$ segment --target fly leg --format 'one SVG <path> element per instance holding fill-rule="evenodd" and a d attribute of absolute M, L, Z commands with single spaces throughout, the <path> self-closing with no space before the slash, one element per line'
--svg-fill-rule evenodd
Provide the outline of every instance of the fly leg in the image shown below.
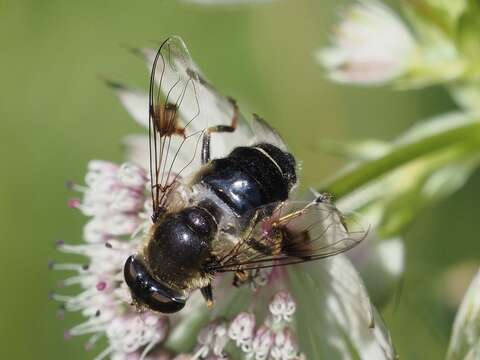
<path fill-rule="evenodd" d="M 206 302 L 208 307 L 210 308 L 212 307 L 214 302 L 213 299 L 213 293 L 211 284 L 208 285 L 200 289 L 201 293 L 204 298 Z"/>
<path fill-rule="evenodd" d="M 244 284 L 249 280 L 249 276 L 247 272 L 244 270 L 239 270 L 235 272 L 233 280 L 233 286 L 238 287 L 242 286 Z"/>
<path fill-rule="evenodd" d="M 230 125 L 220 125 L 209 127 L 206 131 L 203 136 L 202 142 L 201 159 L 202 164 L 206 164 L 210 161 L 211 155 L 210 150 L 211 134 L 217 132 L 217 133 L 228 132 L 234 132 L 237 126 L 238 117 L 239 113 L 239 109 L 237 104 L 235 100 L 231 98 L 227 98 L 233 107 L 233 116 Z"/>

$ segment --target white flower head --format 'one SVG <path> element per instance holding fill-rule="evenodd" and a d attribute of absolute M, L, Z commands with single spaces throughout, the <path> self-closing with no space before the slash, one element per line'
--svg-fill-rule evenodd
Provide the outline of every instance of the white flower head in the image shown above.
<path fill-rule="evenodd" d="M 407 70 L 416 45 L 413 36 L 399 17 L 391 10 L 384 5 L 374 0 L 362 0 L 345 10 L 343 20 L 334 31 L 332 47 L 321 49 L 316 53 L 317 60 L 327 69 L 329 77 L 336 81 L 341 82 L 364 84 L 381 84 L 394 79 L 402 74 Z"/>
<path fill-rule="evenodd" d="M 251 313 L 241 313 L 234 318 L 229 325 L 228 336 L 245 355 L 246 359 L 265 360 L 269 359 L 274 360 L 287 360 L 300 359 L 303 355 L 298 351 L 298 347 L 295 339 L 293 336 L 293 330 L 289 327 L 289 323 L 292 322 L 296 308 L 296 304 L 291 295 L 286 291 L 280 291 L 274 295 L 272 300 L 268 306 L 269 312 L 264 321 L 260 326 L 256 326 L 256 317 Z"/>
<path fill-rule="evenodd" d="M 269 306 L 270 313 L 272 314 L 274 322 L 282 322 L 280 321 L 290 322 L 292 321 L 292 317 L 295 312 L 296 308 L 296 304 L 291 296 L 288 292 L 283 291 L 276 294 L 273 299 Z"/>
<path fill-rule="evenodd" d="M 91 338 L 86 342 L 86 348 L 91 348 L 97 340 L 104 336 L 108 339 L 109 346 L 100 353 L 98 358 L 110 356 L 114 358 L 134 358 L 139 350 L 147 352 L 166 337 L 169 323 L 166 316 L 149 311 L 139 312 L 131 304 L 131 297 L 123 279 L 123 268 L 127 257 L 136 252 L 139 244 L 138 238 L 126 241 L 122 238 L 131 236 L 146 223 L 147 213 L 143 206 L 146 201 L 146 190 L 147 179 L 145 171 L 137 166 L 127 163 L 120 166 L 106 161 L 90 161 L 85 181 L 86 186 L 71 185 L 73 188 L 83 193 L 83 199 L 74 202 L 75 207 L 92 219 L 85 225 L 84 236 L 87 243 L 80 245 L 70 245 L 60 241 L 57 245 L 60 251 L 86 257 L 86 264 L 51 264 L 53 269 L 75 271 L 74 275 L 61 282 L 60 286 L 80 285 L 82 291 L 75 296 L 51 295 L 54 299 L 62 302 L 64 310 L 81 312 L 87 319 L 66 332 L 66 337 L 89 334 Z M 138 358 L 142 358 L 141 352 Z"/>
<path fill-rule="evenodd" d="M 311 343 L 312 336 L 300 336 L 304 329 L 322 335 L 314 339 L 316 347 L 321 340 L 325 352 L 333 351 L 325 333 L 338 334 L 341 325 L 341 337 L 355 340 L 367 338 L 369 347 L 381 340 L 388 353 L 393 352 L 386 329 L 378 327 L 379 336 L 372 336 L 370 304 L 355 270 L 338 255 L 329 263 L 315 263 L 318 273 L 314 281 L 303 273 L 296 280 L 288 266 L 252 272 L 253 291 L 246 286 L 237 292 L 226 275 L 213 284 L 217 311 L 208 311 L 192 300 L 201 293 L 194 290 L 186 307 L 176 315 L 166 315 L 132 306 L 132 297 L 124 279 L 123 270 L 127 258 L 138 252 L 147 231 L 151 226 L 152 209 L 148 165 L 148 141 L 146 135 L 128 139 L 130 163 L 119 165 L 104 161 L 93 161 L 89 163 L 84 186 L 72 185 L 73 189 L 82 193 L 83 197 L 70 200 L 69 205 L 81 211 L 89 220 L 84 229 L 84 243 L 79 245 L 57 244 L 61 251 L 83 256 L 82 264 L 51 264 L 54 269 L 73 271 L 74 275 L 64 280 L 62 286 L 79 285 L 82 290 L 77 295 L 69 296 L 54 294 L 53 298 L 62 302 L 64 310 L 81 311 L 85 321 L 69 330 L 66 337 L 88 334 L 92 336 L 86 345 L 90 348 L 99 338 L 106 337 L 108 345 L 96 358 L 131 359 L 163 359 L 167 348 L 163 343 L 169 341 L 181 343 L 182 335 L 197 339 L 198 344 L 193 354 L 188 354 L 189 348 L 181 348 L 169 358 L 218 360 L 228 358 L 228 345 L 236 346 L 248 360 L 283 360 L 304 359 L 303 348 L 299 349 L 296 339 L 303 345 Z M 233 115 L 232 103 L 199 80 L 196 87 L 199 103 L 207 105 L 198 114 L 199 118 L 206 118 L 229 124 Z M 219 135 L 212 138 L 212 158 L 225 157 L 234 147 L 245 146 L 244 139 L 258 138 L 246 121 L 238 121 L 237 135 L 223 138 Z M 139 123 L 144 125 L 149 111 L 145 106 L 146 95 L 116 85 L 116 90 L 123 104 Z M 169 157 L 189 166 L 187 170 L 192 174 L 201 167 L 199 159 L 192 163 L 190 155 L 196 153 L 196 144 L 167 147 L 172 152 Z M 178 114 L 197 114 L 194 110 L 198 102 L 183 98 Z M 186 75 L 196 68 L 192 61 L 184 57 L 178 65 Z M 179 184 L 168 196 L 185 197 Z M 172 164 L 172 173 L 179 174 L 182 170 L 175 160 Z M 152 51 L 144 51 L 147 63 L 152 63 Z M 308 316 L 316 311 L 316 318 L 323 316 L 322 322 Z M 179 74 L 168 74 L 175 84 Z M 234 298 L 242 291 L 246 298 L 231 299 L 232 294 Z M 195 329 L 204 324 L 208 324 L 199 334 Z M 172 38 L 183 48 L 185 44 L 178 38 Z M 297 266 L 292 269 L 307 271 L 307 267 Z M 279 141 L 279 136 L 270 136 L 272 142 Z M 258 230 L 272 231 L 269 227 Z M 189 174 L 185 170 L 180 178 Z M 292 221 L 291 226 L 301 223 Z M 156 355 L 163 351 L 161 358 Z"/>
<path fill-rule="evenodd" d="M 198 338 L 198 344 L 197 349 L 195 353 L 197 357 L 202 358 L 215 357 L 213 358 L 223 359 L 227 358 L 226 354 L 224 353 L 224 349 L 227 344 L 229 340 L 228 335 L 228 330 L 226 324 L 222 323 L 212 322 L 200 331 Z"/>
<path fill-rule="evenodd" d="M 228 335 L 242 351 L 247 353 L 251 351 L 252 342 L 255 326 L 256 319 L 254 315 L 249 313 L 240 313 L 234 318 L 229 327 Z"/>
<path fill-rule="evenodd" d="M 52 295 L 54 299 L 62 302 L 66 311 L 81 311 L 86 318 L 84 322 L 75 326 L 66 332 L 66 337 L 82 335 L 91 335 L 86 344 L 86 348 L 91 348 L 97 340 L 104 336 L 108 339 L 109 346 L 99 355 L 99 359 L 112 354 L 122 354 L 126 356 L 142 348 L 150 348 L 164 339 L 167 333 L 168 323 L 167 319 L 164 315 L 147 311 L 140 313 L 134 307 L 130 305 L 131 297 L 123 281 L 123 268 L 126 256 L 135 251 L 136 243 L 116 240 L 110 240 L 105 244 L 68 245 L 63 243 L 58 244 L 59 249 L 64 252 L 82 255 L 89 259 L 88 265 L 72 264 L 52 264 L 53 269 L 76 271 L 75 275 L 64 280 L 61 286 L 80 285 L 83 291 L 74 296 Z"/>

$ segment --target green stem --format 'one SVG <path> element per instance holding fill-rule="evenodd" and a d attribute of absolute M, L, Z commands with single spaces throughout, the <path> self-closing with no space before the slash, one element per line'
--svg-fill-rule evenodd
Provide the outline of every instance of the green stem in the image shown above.
<path fill-rule="evenodd" d="M 458 144 L 464 144 L 474 142 L 480 144 L 480 122 L 474 121 L 470 121 L 453 128 L 449 128 L 443 131 L 396 146 L 392 151 L 380 158 L 363 163 L 356 167 L 342 173 L 338 176 L 327 182 L 320 188 L 320 192 L 327 192 L 332 194 L 337 198 L 343 197 L 365 184 L 413 160 L 442 149 Z"/>

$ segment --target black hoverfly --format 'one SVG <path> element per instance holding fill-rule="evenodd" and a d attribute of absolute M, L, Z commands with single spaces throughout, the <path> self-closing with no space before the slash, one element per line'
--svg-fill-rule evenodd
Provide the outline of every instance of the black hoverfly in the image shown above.
<path fill-rule="evenodd" d="M 124 268 L 124 276 L 134 301 L 139 305 L 164 313 L 173 313 L 182 309 L 192 291 L 199 289 L 209 305 L 213 304 L 212 281 L 217 273 L 234 272 L 234 285 L 238 286 L 251 280 L 257 269 L 293 264 L 325 258 L 341 253 L 355 246 L 365 237 L 366 231 L 362 229 L 353 229 L 347 217 L 338 211 L 326 195 L 319 195 L 310 202 L 292 201 L 291 194 L 297 183 L 297 163 L 278 133 L 255 114 L 251 124 L 244 120 L 235 101 L 222 96 L 201 76 L 184 43 L 179 37 L 171 37 L 162 43 L 158 51 L 150 54 L 152 65 L 149 94 L 149 133 L 151 193 L 153 210 L 152 224 L 141 249 L 127 259 Z"/>

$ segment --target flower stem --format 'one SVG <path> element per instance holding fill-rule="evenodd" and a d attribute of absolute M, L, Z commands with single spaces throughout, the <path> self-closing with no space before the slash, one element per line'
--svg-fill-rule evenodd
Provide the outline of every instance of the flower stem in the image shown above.
<path fill-rule="evenodd" d="M 319 191 L 333 194 L 337 199 L 345 196 L 367 183 L 411 161 L 431 153 L 451 146 L 474 143 L 480 145 L 480 122 L 476 121 L 468 121 L 433 134 L 397 145 L 388 153 L 380 158 L 365 162 L 338 175 L 321 186 Z"/>

